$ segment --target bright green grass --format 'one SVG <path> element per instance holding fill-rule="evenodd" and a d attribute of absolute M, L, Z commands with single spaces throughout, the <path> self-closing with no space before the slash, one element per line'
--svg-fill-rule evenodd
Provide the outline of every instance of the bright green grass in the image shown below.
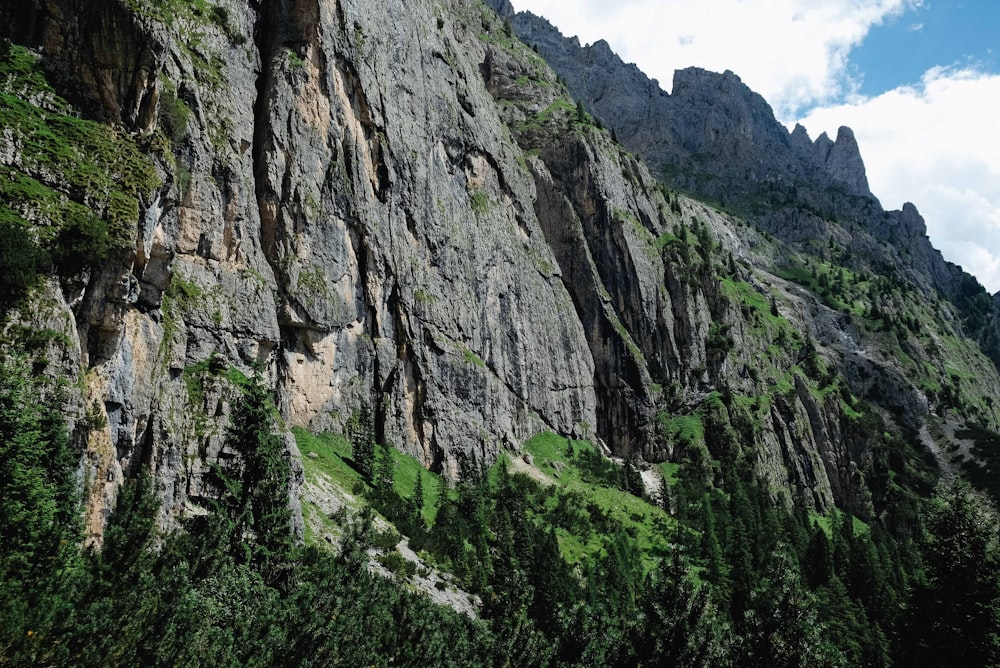
<path fill-rule="evenodd" d="M 529 439 L 524 445 L 525 449 L 536 459 L 535 464 L 541 467 L 543 463 L 549 463 L 554 460 L 566 461 L 569 441 L 565 438 L 551 432 L 543 432 Z"/>
<path fill-rule="evenodd" d="M 342 435 L 327 432 L 317 436 L 299 427 L 293 427 L 293 431 L 300 451 L 307 479 L 314 480 L 317 474 L 323 474 L 345 491 L 350 492 L 360 485 L 368 485 L 363 476 L 350 465 L 352 449 L 350 441 Z M 430 524 L 436 517 L 439 496 L 443 487 L 440 476 L 425 470 L 415 458 L 390 447 L 389 451 L 394 461 L 394 489 L 403 497 L 409 499 L 414 495 L 418 473 L 423 476 L 424 519 Z M 316 458 L 310 457 L 309 453 L 316 453 Z"/>
<path fill-rule="evenodd" d="M 417 475 L 422 476 L 423 496 L 423 515 L 426 522 L 432 525 L 437 513 L 438 501 L 441 491 L 444 486 L 439 475 L 426 470 L 416 458 L 392 448 L 388 449 L 394 460 L 394 489 L 404 498 L 408 499 L 412 498 L 416 489 Z"/>
<path fill-rule="evenodd" d="M 549 432 L 537 435 L 525 443 L 525 450 L 532 454 L 536 466 L 544 473 L 552 477 L 561 488 L 578 495 L 584 504 L 588 502 L 595 504 L 635 537 L 647 568 L 652 567 L 657 560 L 668 553 L 671 544 L 667 536 L 672 535 L 675 522 L 661 509 L 633 495 L 621 490 L 586 482 L 568 454 L 571 441 Z M 567 563 L 574 564 L 585 558 L 597 555 L 604 549 L 604 542 L 601 536 L 593 535 L 588 540 L 561 530 L 557 532 L 562 554 Z M 572 441 L 572 447 L 577 451 L 584 449 L 594 450 L 594 446 L 588 441 Z M 548 503 L 553 507 L 557 499 L 551 498 Z M 553 462 L 561 462 L 562 466 L 557 470 Z"/>
<path fill-rule="evenodd" d="M 680 468 L 680 464 L 671 462 L 663 462 L 658 465 L 667 483 L 671 485 L 675 483 L 678 479 Z"/>
<path fill-rule="evenodd" d="M 832 521 L 834 516 L 842 512 L 834 509 L 825 514 L 820 514 L 813 511 L 809 512 L 810 521 L 816 523 L 822 528 L 829 539 L 832 535 Z M 869 531 L 869 525 L 857 517 L 852 515 L 853 532 L 856 536 Z"/>
<path fill-rule="evenodd" d="M 736 281 L 725 277 L 720 284 L 725 295 L 735 302 L 748 304 L 766 322 L 777 328 L 788 325 L 788 323 L 783 317 L 772 314 L 770 300 L 752 286 L 744 281 Z"/>
<path fill-rule="evenodd" d="M 586 541 L 562 528 L 556 528 L 556 534 L 560 552 L 567 564 L 574 565 L 579 563 L 600 553 L 604 548 L 604 543 L 600 536 L 595 533 Z"/>
<path fill-rule="evenodd" d="M 666 413 L 658 414 L 656 419 L 663 428 L 666 435 L 673 443 L 683 443 L 695 446 L 704 443 L 704 426 L 700 414 L 696 413 L 672 416 Z"/>
<path fill-rule="evenodd" d="M 301 454 L 304 473 L 307 481 L 315 484 L 321 479 L 325 478 L 346 492 L 351 492 L 357 484 L 362 482 L 361 476 L 348 465 L 344 459 L 350 452 L 350 445 L 345 438 L 332 434 L 314 435 L 298 427 L 293 427 L 292 431 Z M 305 521 L 305 540 L 307 544 L 322 543 L 316 535 L 314 527 L 322 527 L 321 533 L 337 536 L 342 533 L 343 527 L 324 513 L 318 504 L 308 499 L 303 499 L 302 508 Z M 310 453 L 314 453 L 317 457 L 309 457 Z M 364 503 L 360 498 L 358 503 Z"/>
<path fill-rule="evenodd" d="M 646 566 L 650 568 L 669 551 L 675 523 L 662 509 L 621 490 L 586 482 L 569 455 L 570 441 L 551 433 L 542 433 L 525 443 L 525 449 L 533 455 L 536 466 L 566 492 L 573 494 L 581 510 L 591 503 L 598 507 L 635 538 Z M 314 481 L 321 475 L 347 492 L 367 483 L 350 465 L 351 444 L 344 436 L 330 433 L 315 435 L 297 427 L 293 431 L 300 451 L 307 480 Z M 394 449 L 387 449 L 394 461 L 394 488 L 402 497 L 411 498 L 415 490 L 418 475 L 422 476 L 425 519 L 430 523 L 434 522 L 439 495 L 447 489 L 439 476 L 423 469 L 418 460 Z M 574 564 L 601 554 L 608 537 L 596 532 L 588 536 L 578 536 L 558 528 L 557 536 L 561 552 L 567 563 Z M 339 533 L 339 527 L 308 499 L 303 505 L 303 513 L 312 521 L 307 523 L 307 541 L 316 540 L 310 525 L 321 526 L 333 533 Z M 661 468 L 669 479 L 676 478 L 678 464 L 662 464 Z M 594 450 L 594 446 L 586 441 L 572 441 L 574 451 Z M 546 499 L 546 507 L 535 509 L 542 514 L 553 510 L 557 502 L 556 496 Z M 510 466 L 507 458 L 502 456 L 488 474 L 495 478 L 499 466 Z"/>
<path fill-rule="evenodd" d="M 351 444 L 345 437 L 330 433 L 314 435 L 299 427 L 294 427 L 292 430 L 302 457 L 303 465 L 307 479 L 315 479 L 316 474 L 323 474 L 347 491 L 351 490 L 358 484 L 363 482 L 363 477 L 344 460 L 350 458 Z M 317 454 L 315 458 L 309 456 L 310 452 Z"/>

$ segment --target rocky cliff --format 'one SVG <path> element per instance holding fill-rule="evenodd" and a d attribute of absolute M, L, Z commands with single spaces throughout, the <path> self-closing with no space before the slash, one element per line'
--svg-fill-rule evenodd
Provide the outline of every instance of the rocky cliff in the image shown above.
<path fill-rule="evenodd" d="M 606 125 L 627 148 L 643 158 L 657 176 L 672 186 L 708 199 L 753 220 L 758 225 L 785 240 L 795 242 L 812 240 L 828 232 L 831 222 L 855 224 L 869 234 L 856 252 L 867 255 L 882 253 L 870 247 L 872 238 L 908 248 L 906 253 L 887 260 L 907 272 L 907 279 L 955 299 L 963 272 L 945 262 L 926 239 L 926 230 L 921 223 L 904 225 L 905 233 L 899 234 L 901 217 L 911 221 L 918 217 L 911 204 L 901 212 L 884 212 L 870 191 L 860 151 L 851 129 L 842 126 L 833 140 L 824 133 L 813 141 L 799 124 L 790 132 L 778 122 L 768 104 L 730 71 L 720 74 L 696 68 L 677 70 L 669 94 L 633 64 L 625 64 L 604 40 L 583 47 L 576 37 L 567 37 L 543 18 L 528 12 L 515 13 L 509 3 L 493 0 L 489 3 L 509 22 L 517 35 L 540 52 L 565 82 L 571 94 Z"/>
<path fill-rule="evenodd" d="M 765 184 L 821 188 L 836 186 L 858 197 L 871 197 L 858 148 L 850 129 L 842 128 L 834 142 L 824 134 L 813 143 L 801 127 L 790 133 L 774 119 L 773 112 L 761 96 L 748 89 L 734 72 L 719 74 L 696 68 L 677 70 L 669 94 L 632 64 L 626 65 L 603 40 L 583 47 L 577 38 L 568 38 L 544 19 L 528 12 L 511 14 L 503 3 L 493 3 L 507 18 L 520 38 L 537 49 L 565 81 L 571 93 L 608 126 L 625 145 L 639 154 L 675 186 L 720 199 L 749 196 Z"/>
<path fill-rule="evenodd" d="M 920 430 L 933 409 L 997 424 L 996 409 L 985 398 L 1000 391 L 996 370 L 962 334 L 961 313 L 927 296 L 941 265 L 894 264 L 920 222 L 914 209 L 886 215 L 895 226 L 854 241 L 848 226 L 826 227 L 822 208 L 833 201 L 856 211 L 875 207 L 851 132 L 814 141 L 776 126 L 765 103 L 732 75 L 685 70 L 668 97 L 651 82 L 630 97 L 593 77 L 586 89 L 567 74 L 568 92 L 551 68 L 478 0 L 388 2 L 295 0 L 198 2 L 37 0 L 0 8 L 7 58 L 27 73 L 5 79 L 4 106 L 22 115 L 4 129 L 2 170 L 11 183 L 31 180 L 30 189 L 4 186 L 4 224 L 58 250 L 74 238 L 74 211 L 112 230 L 103 252 L 56 254 L 55 273 L 38 281 L 5 312 L 5 347 L 25 349 L 25 331 L 47 331 L 45 373 L 65 379 L 89 495 L 88 530 L 97 539 L 121 481 L 146 466 L 153 472 L 165 525 L 199 509 L 208 466 L 231 453 L 224 442 L 236 380 L 262 366 L 286 426 L 338 431 L 361 406 L 371 406 L 378 439 L 453 477 L 513 449 L 539 430 L 600 440 L 614 454 L 660 461 L 700 453 L 722 462 L 742 451 L 780 496 L 821 508 L 838 503 L 865 517 L 885 510 L 869 484 L 877 445 L 858 425 L 864 406 L 899 434 Z M 643 155 L 660 173 L 667 162 L 678 167 L 669 183 L 705 194 L 759 194 L 760 184 L 805 184 L 809 194 L 834 187 L 847 199 L 817 198 L 812 212 L 767 206 L 760 226 L 798 244 L 788 245 L 729 213 L 664 187 L 569 95 L 572 90 L 626 142 L 649 143 L 625 118 L 668 119 L 662 157 Z M 132 162 L 99 161 L 92 170 L 118 170 L 114 183 L 71 177 L 86 155 L 59 158 L 78 135 L 48 134 L 25 118 L 56 128 L 82 123 Z M 604 44 L 581 50 L 597 63 L 614 63 Z M 542 35 L 524 35 L 560 70 Z M 903 316 L 921 319 L 920 327 L 899 329 Z M 658 104 L 683 111 L 661 118 Z"/>

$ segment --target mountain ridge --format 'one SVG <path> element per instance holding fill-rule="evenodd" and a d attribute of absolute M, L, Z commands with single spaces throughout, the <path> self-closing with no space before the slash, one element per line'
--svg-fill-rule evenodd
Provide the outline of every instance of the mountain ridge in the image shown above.
<path fill-rule="evenodd" d="M 885 211 L 869 189 L 860 150 L 850 128 L 841 127 L 834 141 L 825 132 L 812 141 L 801 124 L 789 131 L 777 121 L 765 100 L 745 86 L 733 72 L 713 73 L 696 67 L 676 71 L 671 95 L 632 64 L 625 64 L 604 40 L 582 47 L 576 37 L 566 37 L 545 19 L 528 12 L 515 12 L 509 3 L 490 2 L 526 43 L 531 44 L 551 63 L 576 98 L 611 128 L 624 145 L 641 157 L 666 184 L 714 202 L 749 219 L 764 230 L 796 245 L 831 233 L 843 242 L 853 237 L 855 224 L 872 236 L 852 241 L 855 252 L 877 263 L 891 263 L 925 291 L 937 291 L 964 310 L 970 277 L 961 268 L 944 259 L 929 241 L 922 218 L 910 202 L 899 211 Z M 1000 325 L 1000 311 L 987 308 L 991 327 L 971 332 L 995 362 L 1000 363 L 1000 347 L 991 331 Z M 883 241 L 905 251 L 894 255 L 878 247 Z M 829 222 L 841 223 L 846 233 L 833 230 Z"/>
<path fill-rule="evenodd" d="M 546 665 L 751 664 L 886 665 L 927 649 L 910 635 L 936 639 L 951 653 L 992 651 L 990 641 L 940 629 L 936 594 L 965 587 L 979 620 L 989 616 L 1000 582 L 964 571 L 932 546 L 959 544 L 967 526 L 978 527 L 975 564 L 997 564 L 989 504 L 961 480 L 997 496 L 1000 373 L 987 354 L 997 306 L 975 281 L 935 255 L 916 207 L 886 213 L 868 191 L 858 148 L 849 130 L 815 139 L 777 124 L 765 102 L 731 73 L 683 70 L 670 97 L 629 65 L 640 98 L 673 105 L 671 118 L 639 114 L 632 139 L 667 132 L 668 170 L 617 140 L 631 131 L 572 91 L 572 80 L 517 37 L 518 14 L 508 24 L 479 0 L 32 0 L 0 6 L 0 318 L 0 455 L 17 477 L 0 481 L 0 521 L 15 537 L 0 563 L 0 654 L 67 663 L 281 662 Z M 588 51 L 576 45 L 565 53 L 624 68 L 604 43 Z M 964 599 L 942 613 L 970 635 L 991 625 L 965 622 Z M 440 609 L 406 588 L 433 587 L 462 614 Z M 623 105 L 622 119 L 652 106 Z"/>

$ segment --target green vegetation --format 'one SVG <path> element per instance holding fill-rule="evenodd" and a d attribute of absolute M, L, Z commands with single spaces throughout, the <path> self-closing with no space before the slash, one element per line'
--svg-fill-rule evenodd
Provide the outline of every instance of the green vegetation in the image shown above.
<path fill-rule="evenodd" d="M 474 352 L 465 346 L 460 344 L 460 349 L 465 363 L 473 365 L 482 369 L 486 369 L 487 365 L 485 361 Z"/>
<path fill-rule="evenodd" d="M 783 278 L 800 284 L 808 288 L 828 306 L 836 310 L 858 316 L 865 316 L 865 305 L 874 301 L 872 288 L 878 284 L 877 278 L 867 274 L 858 274 L 837 263 L 813 256 L 803 264 L 790 264 L 777 273 Z"/>
<path fill-rule="evenodd" d="M 414 297 L 417 302 L 423 304 L 432 304 L 438 301 L 437 296 L 430 292 L 421 288 L 417 288 L 414 292 Z"/>
<path fill-rule="evenodd" d="M 490 209 L 493 203 L 488 194 L 480 190 L 470 193 L 470 205 L 474 213 L 478 215 L 484 213 Z"/>
<path fill-rule="evenodd" d="M 640 347 L 636 344 L 629 331 L 616 314 L 612 313 L 610 316 L 612 325 L 619 336 L 621 340 L 632 355 L 637 361 L 644 361 L 645 357 Z"/>
<path fill-rule="evenodd" d="M 676 459 L 660 466 L 665 484 L 656 502 L 647 498 L 634 462 L 612 463 L 591 444 L 543 432 L 524 444 L 544 482 L 510 472 L 506 457 L 487 470 L 465 459 L 462 480 L 450 488 L 412 458 L 376 442 L 371 411 L 360 410 L 349 422 L 351 438 L 295 430 L 308 483 L 326 482 L 361 495 L 349 513 L 324 518 L 342 542 L 335 552 L 311 533 L 304 547 L 293 544 L 288 499 L 290 472 L 268 393 L 258 378 L 245 378 L 213 358 L 185 370 L 185 379 L 225 374 L 241 389 L 226 443 L 236 456 L 219 459 L 207 477 L 213 493 L 179 531 L 158 536 L 154 519 L 157 505 L 144 475 L 124 486 L 99 554 L 80 553 L 72 456 L 52 399 L 21 359 L 5 359 L 0 379 L 0 464 L 16 474 L 0 486 L 0 523 L 8 540 L 0 564 L 0 659 L 17 665 L 29 661 L 100 666 L 112 655 L 127 663 L 295 663 L 443 665 L 754 665 L 886 665 L 932 655 L 965 657 L 969 665 L 987 665 L 997 660 L 995 605 L 1000 599 L 998 524 L 987 503 L 961 486 L 941 493 L 921 520 L 918 499 L 930 490 L 906 443 L 887 435 L 876 414 L 865 412 L 845 437 L 879 434 L 869 476 L 877 518 L 867 523 L 840 511 L 823 516 L 784 509 L 755 477 L 738 435 L 738 415 L 761 408 L 758 400 L 713 392 L 694 413 L 660 417 Z M 481 602 L 475 622 L 368 571 L 368 551 L 399 580 L 414 578 L 419 568 L 393 549 L 403 533 L 435 568 L 448 571 Z M 374 529 L 371 507 L 393 523 L 389 529 Z M 364 464 L 361 444 L 371 445 L 374 460 Z M 921 630 L 917 645 L 908 641 L 908 628 Z"/>
<path fill-rule="evenodd" d="M 0 661 L 5 654 L 4 647 L 19 629 L 22 634 L 36 623 L 52 623 L 62 610 L 43 609 L 61 567 L 73 558 L 80 527 L 77 491 L 74 476 L 76 464 L 69 437 L 58 409 L 58 397 L 46 396 L 54 390 L 43 378 L 33 378 L 27 358 L 17 356 L 0 358 L 0 469 L 5 473 L 0 478 L 0 534 L 4 537 L 0 560 Z"/>
<path fill-rule="evenodd" d="M 687 448 L 693 448 L 704 444 L 704 427 L 700 415 L 696 413 L 692 414 L 673 416 L 666 413 L 661 413 L 656 417 L 662 436 L 670 443 Z"/>
<path fill-rule="evenodd" d="M 49 265 L 50 259 L 48 253 L 37 244 L 26 227 L 16 222 L 0 219 L 0 311 L 4 312 L 17 303 L 38 283 Z"/>
<path fill-rule="evenodd" d="M 301 266 L 297 276 L 295 288 L 296 294 L 306 303 L 314 306 L 329 302 L 334 298 L 324 268 L 318 265 Z"/>
<path fill-rule="evenodd" d="M 906 621 L 911 641 L 902 646 L 900 665 L 912 665 L 916 662 L 924 662 L 928 665 L 997 665 L 1000 660 L 1000 639 L 995 631 L 1000 627 L 1000 548 L 997 513 L 985 500 L 960 483 L 944 490 L 932 500 L 925 518 L 925 528 L 920 538 L 924 568 L 913 589 Z"/>
<path fill-rule="evenodd" d="M 569 118 L 571 114 L 576 114 L 576 106 L 567 98 L 562 97 L 557 99 L 544 109 L 526 120 L 517 128 L 518 132 L 538 131 L 542 130 L 551 122 L 557 119 Z"/>
<path fill-rule="evenodd" d="M 354 467 L 366 480 L 373 481 L 375 476 L 376 448 L 375 431 L 372 412 L 368 405 L 364 405 L 353 414 L 346 425 L 348 438 L 351 445 L 351 455 Z"/>
<path fill-rule="evenodd" d="M 164 84 L 159 105 L 160 127 L 174 145 L 180 144 L 188 135 L 188 125 L 192 112 L 187 103 L 177 97 L 177 92 L 172 83 L 167 80 Z"/>
<path fill-rule="evenodd" d="M 956 438 L 972 440 L 973 445 L 970 451 L 971 458 L 961 458 L 960 463 L 969 480 L 976 488 L 989 494 L 995 503 L 1000 503 L 1000 434 L 980 425 L 974 425 L 956 432 Z"/>
<path fill-rule="evenodd" d="M 555 663 L 622 663 L 652 643 L 659 658 L 701 647 L 716 665 L 747 665 L 751 656 L 775 657 L 772 643 L 795 643 L 790 665 L 798 665 L 812 655 L 833 663 L 884 665 L 907 648 L 887 641 L 891 630 L 909 623 L 902 604 L 909 596 L 904 573 L 919 573 L 918 549 L 908 532 L 917 508 L 900 499 L 927 484 L 902 442 L 885 435 L 872 469 L 876 508 L 889 509 L 889 498 L 896 497 L 888 523 L 870 524 L 836 511 L 827 516 L 790 512 L 777 505 L 747 466 L 728 416 L 760 409 L 759 401 L 714 393 L 692 414 L 661 418 L 661 426 L 681 459 L 661 466 L 664 477 L 661 500 L 653 504 L 628 472 L 631 463 L 613 464 L 590 444 L 543 432 L 524 445 L 544 483 L 507 472 L 512 465 L 505 457 L 486 471 L 468 465 L 462 481 L 446 494 L 427 495 L 428 481 L 438 482 L 412 459 L 393 452 L 393 474 L 375 474 L 371 484 L 358 488 L 375 508 L 410 537 L 411 544 L 483 599 L 482 617 L 498 638 L 519 627 L 524 646 L 503 649 L 515 664 L 529 655 Z M 664 586 L 681 597 L 673 602 L 692 615 L 684 635 L 671 636 L 658 627 Z M 575 638 L 592 626 L 614 630 L 609 638 L 581 645 Z M 378 560 L 403 578 L 414 569 L 390 552 Z M 879 431 L 867 412 L 857 432 Z M 720 623 L 733 625 L 732 642 L 717 634 Z M 438 510 L 433 518 L 421 512 L 430 503 Z M 338 456 L 344 463 L 349 448 L 342 442 Z M 882 492 L 877 480 L 892 480 Z M 379 448 L 380 462 L 392 452 Z"/>
<path fill-rule="evenodd" d="M 188 519 L 183 530 L 158 536 L 155 519 L 157 503 L 145 474 L 123 486 L 99 553 L 78 551 L 79 529 L 71 496 L 72 460 L 63 467 L 52 466 L 54 440 L 43 440 L 23 419 L 28 379 L 23 370 L 0 376 L 0 454 L 6 467 L 8 453 L 42 463 L 47 473 L 32 480 L 4 478 L 18 484 L 0 486 L 0 520 L 5 528 L 5 546 L 0 568 L 0 663 L 105 666 L 109 661 L 145 665 L 278 665 L 390 665 L 484 665 L 495 641 L 485 625 L 432 603 L 367 571 L 365 549 L 377 533 L 364 521 L 350 527 L 346 549 L 339 555 L 293 545 L 287 496 L 290 471 L 283 445 L 274 433 L 273 410 L 258 377 L 246 385 L 227 441 L 240 458 L 220 462 L 211 469 L 216 492 L 208 513 Z M 11 427 L 26 436 L 12 452 Z M 9 411 L 8 399 L 16 399 L 17 412 Z"/>
<path fill-rule="evenodd" d="M 539 74 L 547 70 L 548 66 L 538 53 L 529 48 L 514 35 L 513 30 L 508 21 L 501 21 L 496 13 L 491 9 L 483 7 L 481 13 L 476 17 L 468 17 L 473 21 L 477 20 L 482 24 L 483 32 L 478 33 L 478 38 L 484 42 L 495 45 L 514 55 L 521 61 L 533 67 L 533 79 L 542 79 Z"/>
<path fill-rule="evenodd" d="M 212 3 L 207 0 L 123 0 L 130 10 L 170 26 L 178 24 L 182 21 L 188 22 L 189 31 L 191 25 L 203 28 L 214 27 L 227 36 L 234 44 L 241 45 L 246 41 L 245 36 L 238 32 L 232 22 L 227 8 Z"/>
<path fill-rule="evenodd" d="M 303 463 L 307 480 L 312 480 L 321 475 L 334 482 L 345 490 L 351 490 L 363 483 L 362 475 L 350 464 L 352 447 L 350 441 L 345 437 L 329 433 L 314 435 L 296 426 L 293 430 L 300 451 L 304 457 Z"/>
<path fill-rule="evenodd" d="M 64 275 L 75 275 L 87 267 L 102 262 L 118 249 L 129 249 L 133 243 L 134 227 L 139 217 L 141 197 L 150 195 L 159 184 L 151 163 L 133 139 L 119 130 L 76 117 L 69 104 L 57 96 L 46 80 L 34 56 L 22 47 L 4 41 L 0 46 L 0 125 L 13 134 L 10 140 L 19 151 L 17 167 L 0 165 L 0 220 L 2 300 L 8 306 L 18 301 L 54 265 Z"/>
<path fill-rule="evenodd" d="M 296 50 L 290 48 L 286 48 L 286 54 L 289 64 L 292 69 L 301 69 L 305 68 L 306 63 Z"/>

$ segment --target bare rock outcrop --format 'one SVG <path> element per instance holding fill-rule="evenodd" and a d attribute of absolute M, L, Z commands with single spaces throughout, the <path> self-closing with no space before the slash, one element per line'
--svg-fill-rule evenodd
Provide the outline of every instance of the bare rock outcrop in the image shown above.
<path fill-rule="evenodd" d="M 94 0 L 83 13 L 78 0 L 33 0 L 0 8 L 3 30 L 39 53 L 48 76 L 84 116 L 114 124 L 131 145 L 140 146 L 158 185 L 148 186 L 124 243 L 103 262 L 52 280 L 34 294 L 35 311 L 10 314 L 11 322 L 54 330 L 65 343 L 50 371 L 74 387 L 70 413 L 95 417 L 74 422 L 83 457 L 92 539 L 98 540 L 120 484 L 143 468 L 152 471 L 164 527 L 199 509 L 212 493 L 205 476 L 215 461 L 237 456 L 226 437 L 241 378 L 261 370 L 286 427 L 341 431 L 354 412 L 370 406 L 377 439 L 416 456 L 424 465 L 452 477 L 490 463 L 540 430 L 598 440 L 614 454 L 656 461 L 706 454 L 721 462 L 742 454 L 769 485 L 821 508 L 840 503 L 863 517 L 874 512 L 862 475 L 872 454 L 852 435 L 845 396 L 899 392 L 885 413 L 906 429 L 931 407 L 913 381 L 883 357 L 865 355 L 859 333 L 774 273 L 797 257 L 797 244 L 849 249 L 870 266 L 893 266 L 927 294 L 955 277 L 922 239 L 922 221 L 912 206 L 886 215 L 870 195 L 856 143 L 848 130 L 812 142 L 801 127 L 790 133 L 775 122 L 769 107 L 731 72 L 680 71 L 670 96 L 600 43 L 584 48 L 504 3 L 493 3 L 556 69 L 513 35 L 502 19 L 477 1 L 223 0 L 207 11 L 195 2 L 168 15 L 158 2 Z M 654 173 L 676 186 L 763 207 L 753 222 L 783 238 L 777 242 L 731 214 L 663 186 Z M 18 168 L 25 141 L 12 131 L 0 147 L 4 169 Z M 973 350 L 967 360 L 982 388 L 1000 385 Z M 912 347 L 920 362 L 941 362 L 937 342 Z M 673 427 L 687 417 L 705 424 L 698 439 Z M 643 163 L 624 146 L 655 146 Z M 626 145 L 569 96 L 573 91 Z M 960 318 L 952 313 L 941 330 L 954 335 Z M 862 233 L 849 226 L 872 212 Z M 293 438 L 287 437 L 287 455 L 297 461 Z M 847 223 L 831 225 L 830 206 Z"/>

